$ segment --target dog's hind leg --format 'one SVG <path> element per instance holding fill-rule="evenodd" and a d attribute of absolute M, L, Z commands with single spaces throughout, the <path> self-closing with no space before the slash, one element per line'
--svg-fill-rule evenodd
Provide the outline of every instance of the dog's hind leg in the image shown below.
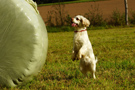
<path fill-rule="evenodd" d="M 96 79 L 95 72 L 92 72 L 93 78 Z"/>
<path fill-rule="evenodd" d="M 94 64 L 92 64 L 91 71 L 92 69 L 91 73 L 92 71 L 92 75 L 95 80 L 96 78 L 95 74 L 96 70 L 96 63 Z"/>

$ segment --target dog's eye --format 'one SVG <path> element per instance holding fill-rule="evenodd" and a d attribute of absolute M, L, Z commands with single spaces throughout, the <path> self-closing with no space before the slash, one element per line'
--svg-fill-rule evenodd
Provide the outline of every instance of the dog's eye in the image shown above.
<path fill-rule="evenodd" d="M 76 18 L 76 20 L 79 20 L 79 18 Z"/>

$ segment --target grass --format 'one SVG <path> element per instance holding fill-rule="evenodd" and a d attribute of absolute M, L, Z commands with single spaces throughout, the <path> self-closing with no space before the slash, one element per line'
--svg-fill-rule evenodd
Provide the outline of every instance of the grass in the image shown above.
<path fill-rule="evenodd" d="M 71 55 L 73 39 L 73 32 L 66 32 L 48 33 L 49 42 L 48 53 L 47 61 L 42 70 L 31 82 L 26 84 L 27 85 L 17 87 L 15 88 L 11 88 L 11 90 L 17 90 L 21 89 L 26 90 L 44 90 L 48 89 L 55 90 L 103 90 L 114 90 L 112 89 L 119 90 L 133 90 L 135 87 L 135 29 L 134 27 L 132 28 L 117 28 L 113 29 L 93 30 L 88 30 L 88 34 L 90 39 L 93 46 L 94 52 L 97 57 L 98 57 L 97 70 L 96 75 L 97 79 L 95 81 L 92 77 L 91 79 L 91 75 L 89 72 L 89 78 L 85 78 L 79 70 L 79 61 L 74 61 L 74 63 L 71 59 Z M 0 89 L 8 90 L 10 90 L 6 88 L 2 88 Z"/>
<path fill-rule="evenodd" d="M 67 4 L 76 3 L 87 2 L 91 2 L 94 1 L 92 2 L 97 1 L 104 1 L 102 0 L 75 0 L 73 1 L 69 1 L 61 2 L 61 4 Z M 43 6 L 54 5 L 59 4 L 59 2 L 57 3 L 52 3 L 40 4 L 37 6 Z"/>

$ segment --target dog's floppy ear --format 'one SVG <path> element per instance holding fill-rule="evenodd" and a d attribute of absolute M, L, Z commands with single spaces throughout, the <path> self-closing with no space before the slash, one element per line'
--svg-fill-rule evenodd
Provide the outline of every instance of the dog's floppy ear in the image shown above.
<path fill-rule="evenodd" d="M 82 24 L 87 27 L 89 27 L 90 23 L 90 21 L 88 19 L 84 18 L 82 18 Z"/>

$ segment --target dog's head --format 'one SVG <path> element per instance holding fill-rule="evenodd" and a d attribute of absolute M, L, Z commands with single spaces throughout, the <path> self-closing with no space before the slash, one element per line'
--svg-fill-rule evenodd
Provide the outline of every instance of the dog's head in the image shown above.
<path fill-rule="evenodd" d="M 72 26 L 77 28 L 88 27 L 89 27 L 90 23 L 90 21 L 84 17 L 80 15 L 79 15 L 75 16 L 75 17 L 71 19 Z"/>

